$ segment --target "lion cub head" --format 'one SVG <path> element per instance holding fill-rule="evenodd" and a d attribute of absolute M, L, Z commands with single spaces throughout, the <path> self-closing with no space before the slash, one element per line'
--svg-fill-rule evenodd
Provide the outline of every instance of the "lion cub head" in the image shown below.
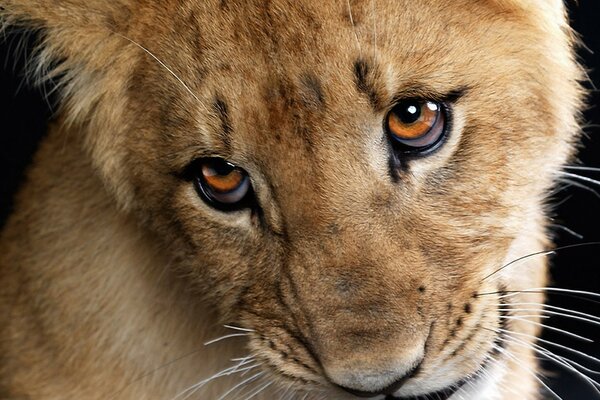
<path fill-rule="evenodd" d="M 80 129 L 87 153 L 118 207 L 140 219 L 142 228 L 158 234 L 177 261 L 176 266 L 219 312 L 223 319 L 251 330 L 250 348 L 278 380 L 341 394 L 413 396 L 449 392 L 483 369 L 498 347 L 503 324 L 500 292 L 544 285 L 545 271 L 542 261 L 497 272 L 507 261 L 542 248 L 545 242 L 544 198 L 557 170 L 570 154 L 575 135 L 579 72 L 571 52 L 571 40 L 560 1 L 504 0 L 302 2 L 298 1 L 44 1 L 4 0 L 2 14 L 7 22 L 43 28 L 45 38 L 39 54 L 40 71 L 49 66 L 48 77 L 59 76 L 63 97 L 61 123 Z"/>

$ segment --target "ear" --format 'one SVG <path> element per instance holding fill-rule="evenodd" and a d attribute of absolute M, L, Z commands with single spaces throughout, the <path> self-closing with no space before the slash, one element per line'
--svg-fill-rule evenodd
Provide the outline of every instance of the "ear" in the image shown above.
<path fill-rule="evenodd" d="M 29 75 L 38 83 L 50 80 L 60 86 L 65 102 L 71 102 L 68 115 L 70 121 L 80 120 L 85 117 L 82 113 L 102 95 L 102 91 L 88 91 L 85 97 L 78 97 L 76 101 L 72 98 L 82 92 L 83 87 L 99 89 L 99 82 L 108 71 L 107 66 L 115 64 L 111 58 L 121 53 L 117 51 L 124 46 L 123 39 L 113 33 L 122 29 L 122 23 L 129 14 L 129 8 L 124 2 L 117 0 L 104 1 L 92 0 L 0 0 L 0 27 L 16 26 L 40 32 L 40 42 L 30 63 Z"/>
<path fill-rule="evenodd" d="M 132 196 L 124 175 L 125 146 L 123 138 L 127 124 L 125 116 L 114 110 L 125 109 L 127 80 L 137 55 L 136 49 L 118 33 L 126 31 L 134 15 L 130 4 L 121 0 L 0 0 L 0 28 L 14 26 L 39 32 L 40 41 L 29 62 L 28 75 L 38 83 L 50 82 L 51 89 L 56 89 L 59 105 L 59 129 L 83 136 L 84 147 L 100 175 L 121 206 L 125 208 L 131 203 Z"/>
<path fill-rule="evenodd" d="M 491 0 L 501 7 L 508 10 L 518 10 L 525 11 L 529 13 L 538 14 L 542 13 L 547 18 L 554 23 L 562 26 L 566 24 L 567 18 L 565 5 L 563 0 Z"/>

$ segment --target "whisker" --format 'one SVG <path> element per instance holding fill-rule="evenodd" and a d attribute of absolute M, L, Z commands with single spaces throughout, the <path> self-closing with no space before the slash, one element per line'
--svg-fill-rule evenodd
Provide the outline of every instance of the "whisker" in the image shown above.
<path fill-rule="evenodd" d="M 600 245 L 600 242 L 592 242 L 580 243 L 562 246 L 555 248 L 551 250 L 544 250 L 528 254 L 517 258 L 505 264 L 499 268 L 482 279 L 481 282 L 485 281 L 487 279 L 503 270 L 508 267 L 520 261 L 536 256 L 544 256 L 554 254 L 559 251 L 570 249 L 583 247 L 598 246 Z"/>
<path fill-rule="evenodd" d="M 590 343 L 594 343 L 594 340 L 562 329 L 549 325 L 514 316 L 500 316 L 500 318 L 510 320 L 515 320 L 541 327 L 545 329 L 551 330 L 582 341 Z"/>
<path fill-rule="evenodd" d="M 238 337 L 249 336 L 249 333 L 236 333 L 232 334 L 228 334 L 215 339 L 209 341 L 204 343 L 205 346 L 208 346 L 215 343 L 231 338 Z"/>
<path fill-rule="evenodd" d="M 583 380 L 591 386 L 599 395 L 600 391 L 599 389 L 600 385 L 597 381 L 578 370 L 575 366 L 579 367 L 585 370 L 589 370 L 588 368 L 574 361 L 562 356 L 556 354 L 538 345 L 522 341 L 509 335 L 508 334 L 507 341 L 521 347 L 533 350 L 534 352 L 555 363 L 566 368 L 568 370 L 572 372 L 579 378 Z"/>
<path fill-rule="evenodd" d="M 479 293 L 476 295 L 477 297 L 482 296 L 496 295 L 500 295 L 499 298 L 507 298 L 516 296 L 520 294 L 544 294 L 547 292 L 543 289 L 539 290 L 525 289 L 526 290 L 499 291 Z M 585 297 L 568 293 L 558 292 L 550 292 L 552 295 L 572 298 L 591 303 L 600 304 L 600 301 L 595 300 Z"/>
<path fill-rule="evenodd" d="M 600 198 L 600 193 L 594 189 L 590 187 L 575 181 L 569 179 L 563 178 L 561 178 L 560 181 L 566 183 L 570 186 L 573 186 L 589 192 Z"/>
<path fill-rule="evenodd" d="M 261 387 L 259 389 L 252 393 L 247 397 L 243 400 L 249 400 L 251 399 L 260 393 L 265 390 L 275 382 L 271 381 Z"/>
<path fill-rule="evenodd" d="M 372 10 L 373 16 L 372 21 L 373 19 L 373 24 L 374 42 L 375 56 L 377 56 L 377 38 L 378 34 L 377 29 L 377 9 L 376 0 L 371 0 L 372 6 Z"/>
<path fill-rule="evenodd" d="M 600 181 L 584 176 L 572 173 L 566 172 L 560 172 L 558 173 L 562 176 L 566 176 L 571 178 L 576 179 L 589 183 L 600 186 Z"/>
<path fill-rule="evenodd" d="M 560 396 L 549 387 L 532 369 L 527 367 L 516 357 L 512 353 L 506 349 L 500 346 L 494 345 L 494 349 L 499 352 L 503 354 L 514 361 L 517 366 L 521 368 L 527 372 L 537 380 L 552 396 L 558 400 L 563 400 L 561 396 Z M 487 327 L 483 329 L 488 329 Z"/>
<path fill-rule="evenodd" d="M 200 99 L 180 77 L 164 62 L 160 59 L 144 46 L 132 39 L 118 32 L 109 30 L 114 34 L 120 37 L 136 46 L 147 54 L 155 60 L 159 64 L 171 74 L 184 88 L 196 101 L 208 111 L 208 110 L 204 104 Z"/>
<path fill-rule="evenodd" d="M 239 371 L 240 367 L 246 364 L 248 356 L 239 363 L 233 366 L 227 368 L 215 374 L 192 385 L 176 395 L 172 400 L 176 400 L 183 396 L 187 399 L 190 395 L 189 392 L 192 391 L 192 394 L 207 384 L 218 378 L 225 376 L 231 375 Z"/>
<path fill-rule="evenodd" d="M 229 360 L 233 362 L 239 361 L 245 363 L 246 363 L 247 360 L 251 360 L 255 358 L 255 357 L 250 355 L 250 356 L 238 358 L 233 358 Z"/>
<path fill-rule="evenodd" d="M 597 321 L 582 317 L 566 313 L 564 313 L 548 310 L 538 310 L 529 308 L 508 308 L 500 307 L 499 309 L 503 311 L 520 312 L 534 312 L 538 311 L 543 314 L 554 316 L 558 316 L 566 318 L 569 318 L 582 321 L 596 326 L 600 326 L 600 321 Z"/>
<path fill-rule="evenodd" d="M 248 378 L 237 384 L 230 389 L 217 399 L 219 400 L 223 400 L 224 399 L 230 394 L 241 387 L 255 380 L 266 373 L 265 371 L 262 371 Z"/>
<path fill-rule="evenodd" d="M 169 367 L 178 362 L 190 357 L 203 351 L 204 351 L 203 346 L 202 348 L 195 350 L 175 359 L 156 368 L 135 378 L 129 382 L 122 388 L 109 397 L 109 400 L 113 399 L 129 387 L 134 384 L 164 369 Z"/>
<path fill-rule="evenodd" d="M 568 165 L 563 167 L 566 169 L 587 171 L 594 172 L 600 172 L 600 168 L 593 167 L 579 166 L 572 166 Z"/>
<path fill-rule="evenodd" d="M 524 289 L 516 291 L 508 291 L 504 292 L 500 291 L 496 293 L 508 293 L 505 295 L 499 297 L 506 298 L 513 297 L 521 293 L 542 293 L 546 292 L 554 294 L 555 293 L 563 293 L 579 295 L 583 296 L 587 296 L 600 299 L 600 293 L 588 291 L 579 290 L 562 288 L 550 287 L 541 287 L 537 288 L 532 288 Z M 585 297 L 580 298 L 585 300 Z"/>
<path fill-rule="evenodd" d="M 362 50 L 356 27 L 353 16 L 350 0 L 347 0 L 347 6 L 349 14 L 350 21 L 353 28 L 353 30 L 357 45 L 360 54 L 362 54 Z"/>
<path fill-rule="evenodd" d="M 584 236 L 567 227 L 566 226 L 554 223 L 555 224 L 550 224 L 549 226 L 563 231 L 568 234 L 580 240 L 584 240 Z"/>
<path fill-rule="evenodd" d="M 225 324 L 227 325 L 222 325 L 226 328 L 239 331 L 246 332 L 255 332 L 255 330 L 246 328 L 239 327 L 237 326 L 231 325 Z"/>
<path fill-rule="evenodd" d="M 572 313 L 572 314 L 588 318 L 592 320 L 600 321 L 600 316 L 595 315 L 583 312 L 562 307 L 539 303 L 523 302 L 517 303 L 505 303 L 495 304 L 498 306 L 539 306 L 543 307 L 543 310 L 549 310 L 561 312 Z"/>
<path fill-rule="evenodd" d="M 512 331 L 500 328 L 497 328 L 498 331 L 503 333 L 515 335 L 538 341 L 539 342 L 547 344 L 554 347 L 559 348 L 566 351 L 579 356 L 597 364 L 600 365 L 600 359 L 589 355 L 583 352 L 554 342 L 531 335 L 525 333 L 517 332 Z"/>

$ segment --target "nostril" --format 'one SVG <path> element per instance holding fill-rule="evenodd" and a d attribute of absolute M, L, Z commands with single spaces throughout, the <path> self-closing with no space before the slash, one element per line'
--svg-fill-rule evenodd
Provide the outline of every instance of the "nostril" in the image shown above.
<path fill-rule="evenodd" d="M 407 380 L 415 376 L 418 372 L 422 363 L 420 363 L 406 373 L 406 374 L 399 378 L 391 384 L 379 390 L 375 391 L 365 391 L 357 390 L 338 385 L 337 386 L 345 391 L 358 397 L 368 398 L 377 396 L 382 395 L 392 395 L 396 392 L 405 384 Z"/>

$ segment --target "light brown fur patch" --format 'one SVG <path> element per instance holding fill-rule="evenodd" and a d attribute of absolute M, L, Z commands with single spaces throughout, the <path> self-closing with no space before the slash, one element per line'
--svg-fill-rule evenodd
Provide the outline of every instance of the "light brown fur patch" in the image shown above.
<path fill-rule="evenodd" d="M 44 37 L 38 65 L 54 67 L 46 76 L 62 75 L 62 110 L 36 157 L 0 242 L 0 397 L 35 399 L 168 399 L 226 367 L 230 358 L 251 354 L 258 365 L 246 377 L 263 371 L 251 388 L 274 381 L 258 398 L 274 399 L 288 386 L 300 397 L 352 398 L 335 384 L 364 392 L 391 384 L 402 371 L 414 374 L 401 389 L 403 397 L 436 392 L 480 371 L 490 357 L 508 365 L 499 385 L 509 383 L 526 399 L 538 399 L 536 380 L 515 368 L 516 361 L 537 369 L 532 353 L 509 343 L 514 359 L 496 353 L 502 326 L 502 293 L 546 285 L 546 266 L 542 258 L 532 258 L 494 275 L 504 263 L 547 247 L 545 199 L 577 138 L 581 74 L 573 55 L 573 42 L 560 1 L 470 0 L 344 2 L 290 1 L 95 1 L 0 0 L 0 16 L 9 24 L 41 29 Z M 452 128 L 443 146 L 433 154 L 413 159 L 398 158 L 400 167 L 390 169 L 391 144 L 382 127 L 383 117 L 399 98 L 452 99 Z M 249 172 L 261 211 L 224 213 L 202 202 L 186 174 L 191 162 L 201 157 L 223 157 Z M 198 388 L 197 398 L 216 399 L 243 379 L 235 375 Z M 203 343 L 220 334 L 242 332 L 220 329 L 225 322 L 251 330 L 245 338 L 228 340 L 204 347 Z M 521 334 L 538 335 L 536 326 L 516 321 L 508 328 Z M 543 295 L 522 293 L 509 301 L 541 303 Z M 498 399 L 513 398 L 511 393 L 498 393 Z"/>

